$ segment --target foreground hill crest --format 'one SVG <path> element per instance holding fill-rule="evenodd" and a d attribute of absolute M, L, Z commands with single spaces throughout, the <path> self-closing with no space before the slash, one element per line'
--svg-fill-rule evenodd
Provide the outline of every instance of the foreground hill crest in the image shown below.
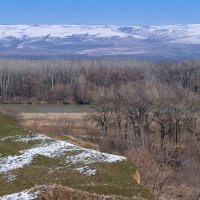
<path fill-rule="evenodd" d="M 70 187 L 81 191 L 85 191 L 102 195 L 114 195 L 128 197 L 140 197 L 143 199 L 152 199 L 150 193 L 140 185 L 137 182 L 132 176 L 136 170 L 132 163 L 129 162 L 125 157 L 109 154 L 99 152 L 91 149 L 87 149 L 62 140 L 55 139 L 47 136 L 31 133 L 19 125 L 11 118 L 0 112 L 0 196 L 0 200 L 6 200 L 13 199 L 17 200 L 34 199 L 40 193 L 30 193 L 30 188 L 33 188 L 37 185 L 47 185 L 52 184 Z"/>

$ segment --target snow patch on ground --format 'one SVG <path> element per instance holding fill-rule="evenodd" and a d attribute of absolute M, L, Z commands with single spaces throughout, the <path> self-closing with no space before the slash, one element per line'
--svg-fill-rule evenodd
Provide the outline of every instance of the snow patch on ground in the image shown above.
<path fill-rule="evenodd" d="M 17 136 L 6 136 L 8 137 L 4 137 L 0 139 L 2 141 L 10 140 L 16 137 L 19 137 Z"/>
<path fill-rule="evenodd" d="M 40 141 L 40 143 L 26 150 L 20 151 L 20 155 L 10 156 L 0 158 L 0 173 L 2 173 L 8 182 L 12 182 L 18 177 L 14 174 L 12 170 L 19 169 L 31 163 L 36 156 L 39 155 L 45 156 L 50 158 L 59 157 L 64 158 L 68 166 L 72 166 L 73 170 L 87 176 L 95 176 L 97 170 L 92 167 L 88 165 L 99 162 L 108 163 L 116 162 L 126 160 L 126 158 L 124 157 L 103 153 L 93 150 L 83 148 L 72 144 L 65 141 L 58 140 L 45 136 L 37 134 L 39 135 L 15 136 L 5 137 L 0 140 L 10 140 L 16 142 Z M 31 192 L 31 190 L 27 190 L 22 192 L 21 192 L 3 196 L 4 197 L 0 197 L 0 200 L 33 200 L 37 198 L 40 192 Z M 50 168 L 48 172 L 53 173 Z M 65 154 L 70 151 L 70 155 Z M 74 165 L 78 165 L 78 167 L 74 167 Z M 73 155 L 74 152 L 77 155 Z"/>
<path fill-rule="evenodd" d="M 34 200 L 38 197 L 39 193 L 40 192 L 31 192 L 31 190 L 28 190 L 24 191 L 17 193 L 12 194 L 3 196 L 4 197 L 0 197 L 0 200 Z"/>
<path fill-rule="evenodd" d="M 49 140 L 49 137 L 48 137 L 41 135 L 28 135 L 24 136 L 20 135 L 17 135 L 13 136 L 8 136 L 1 139 L 1 141 L 12 140 L 12 141 L 21 142 L 26 142 L 26 143 L 30 141 L 40 141 Z"/>
<path fill-rule="evenodd" d="M 25 136 L 20 136 L 13 141 L 25 142 L 28 143 L 26 142 L 33 141 L 42 141 L 49 140 L 49 138 L 45 136 L 41 135 L 29 135 Z"/>
<path fill-rule="evenodd" d="M 77 147 L 69 143 L 62 141 L 60 141 L 56 140 L 58 141 L 53 141 L 48 143 L 44 143 L 44 142 L 32 148 L 26 150 L 20 151 L 21 155 L 17 156 L 8 156 L 0 159 L 0 171 L 1 173 L 5 173 L 12 170 L 22 168 L 26 165 L 30 164 L 33 160 L 34 157 L 38 155 L 45 156 L 51 158 L 57 157 L 62 155 L 63 152 L 76 150 L 78 148 Z"/>
<path fill-rule="evenodd" d="M 127 158 L 120 156 L 103 153 L 93 150 L 83 148 L 72 144 L 65 141 L 57 140 L 46 136 L 40 135 L 36 135 L 34 136 L 32 135 L 30 136 L 10 137 L 9 138 L 16 142 L 25 142 L 37 140 L 42 142 L 41 143 L 30 148 L 25 150 L 20 151 L 20 155 L 10 156 L 0 158 L 0 173 L 9 173 L 13 170 L 22 168 L 27 165 L 31 164 L 34 158 L 39 155 L 48 157 L 49 158 L 61 157 L 64 158 L 69 166 L 79 165 L 79 168 L 75 168 L 74 170 L 86 175 L 95 175 L 96 170 L 90 168 L 88 165 L 99 162 L 104 163 L 110 163 L 114 162 L 123 161 Z M 65 154 L 70 151 L 70 155 Z M 72 155 L 75 151 L 76 155 Z"/>
<path fill-rule="evenodd" d="M 5 177 L 8 183 L 9 182 L 14 182 L 12 181 L 16 180 L 17 176 L 15 174 L 11 173 L 7 173 L 6 172 Z"/>
<path fill-rule="evenodd" d="M 94 168 L 92 171 L 92 168 L 91 170 L 89 166 L 85 166 L 85 167 L 76 168 L 75 170 L 82 174 L 89 176 L 94 176 L 96 174 L 96 170 Z"/>
<path fill-rule="evenodd" d="M 68 160 L 69 158 L 68 162 L 75 164 L 83 163 L 85 164 L 89 164 L 101 162 L 106 163 L 111 163 L 125 160 L 125 157 L 118 156 L 104 153 L 99 152 L 94 150 L 84 149 L 85 150 L 81 153 L 74 156 L 69 157 Z"/>

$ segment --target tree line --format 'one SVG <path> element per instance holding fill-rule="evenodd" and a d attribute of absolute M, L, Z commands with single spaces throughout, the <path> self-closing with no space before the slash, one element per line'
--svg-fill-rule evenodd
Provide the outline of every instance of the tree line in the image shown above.
<path fill-rule="evenodd" d="M 165 139 L 177 145 L 183 140 L 185 134 L 196 137 L 198 141 L 200 138 L 198 123 L 197 124 L 200 113 L 200 103 L 199 95 L 190 91 L 186 91 L 179 87 L 172 88 L 164 85 L 159 85 L 149 82 L 140 82 L 121 87 L 120 89 L 114 89 L 104 90 L 100 92 L 93 105 L 93 112 L 88 113 L 88 117 L 98 128 L 100 126 L 102 138 L 114 133 L 114 137 L 118 137 L 120 142 L 124 143 L 120 146 L 126 148 L 138 145 L 143 145 L 148 142 L 149 136 L 156 134 L 160 137 L 161 148 L 163 148 Z"/>
<path fill-rule="evenodd" d="M 199 92 L 200 68 L 200 62 L 196 61 L 171 63 L 165 62 L 130 61 L 106 60 L 69 60 L 47 61 L 15 60 L 0 59 L 0 100 L 4 103 L 21 103 L 25 102 L 30 103 L 34 102 L 61 103 L 70 103 L 89 104 L 93 102 L 99 90 L 113 88 L 119 88 L 124 85 L 141 81 L 147 81 L 158 84 L 171 85 L 179 86 L 188 91 Z"/>

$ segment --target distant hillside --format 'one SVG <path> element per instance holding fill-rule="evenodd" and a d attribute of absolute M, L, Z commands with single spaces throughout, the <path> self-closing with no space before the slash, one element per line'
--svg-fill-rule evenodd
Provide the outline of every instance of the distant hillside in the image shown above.
<path fill-rule="evenodd" d="M 133 26 L 97 25 L 0 25 L 0 57 L 11 57 L 48 58 L 79 57 L 118 57 L 141 58 L 164 59 L 200 58 L 200 24 L 191 24 L 189 25 L 148 26 L 144 27 Z"/>

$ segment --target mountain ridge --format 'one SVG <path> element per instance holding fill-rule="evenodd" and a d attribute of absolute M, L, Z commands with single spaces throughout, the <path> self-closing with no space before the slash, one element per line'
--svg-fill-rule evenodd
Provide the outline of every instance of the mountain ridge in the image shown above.
<path fill-rule="evenodd" d="M 176 25 L 148 26 L 130 26 L 108 25 L 0 25 L 0 56 L 3 57 L 18 56 L 27 57 L 31 56 L 62 57 L 71 57 L 75 56 L 80 57 L 126 57 L 173 58 L 200 58 L 200 24 L 191 24 L 185 25 L 180 24 Z"/>

